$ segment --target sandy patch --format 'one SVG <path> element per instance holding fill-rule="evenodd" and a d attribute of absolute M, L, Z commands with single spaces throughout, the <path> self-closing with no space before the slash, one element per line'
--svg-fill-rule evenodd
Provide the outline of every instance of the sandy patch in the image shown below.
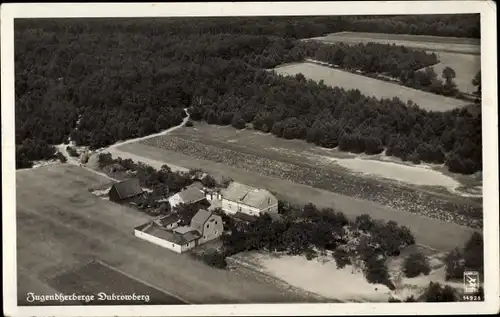
<path fill-rule="evenodd" d="M 449 189 L 454 190 L 460 186 L 460 183 L 452 178 L 430 168 L 423 168 L 395 163 L 386 161 L 366 160 L 358 158 L 348 159 L 332 159 L 333 161 L 343 167 L 351 170 L 357 172 L 370 175 L 374 175 L 385 178 L 399 181 L 415 185 L 434 186 L 441 186 Z"/>
<path fill-rule="evenodd" d="M 270 274 L 286 282 L 291 285 L 320 295 L 329 298 L 344 301 L 388 302 L 390 294 L 390 290 L 384 285 L 368 283 L 362 272 L 353 272 L 352 266 L 348 266 L 342 269 L 338 269 L 333 259 L 325 262 L 319 259 L 315 259 L 308 261 L 304 256 L 287 256 L 275 257 L 268 255 L 258 255 L 258 259 L 264 270 Z"/>

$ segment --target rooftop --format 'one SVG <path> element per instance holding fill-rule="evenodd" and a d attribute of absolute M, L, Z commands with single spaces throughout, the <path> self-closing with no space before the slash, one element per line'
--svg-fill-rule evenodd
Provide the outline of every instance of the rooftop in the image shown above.
<path fill-rule="evenodd" d="M 206 198 L 203 192 L 199 189 L 195 187 L 187 187 L 186 189 L 178 193 L 178 194 L 184 203 L 194 203 L 202 200 Z"/>
<path fill-rule="evenodd" d="M 179 215 L 175 213 L 172 213 L 165 216 L 163 216 L 157 219 L 159 223 L 163 226 L 167 226 L 174 223 L 179 221 L 180 219 Z"/>
<path fill-rule="evenodd" d="M 255 207 L 260 209 L 264 209 L 276 203 L 274 195 L 269 191 L 264 189 L 256 188 L 239 183 L 233 181 L 223 193 L 223 197 L 228 200 L 240 202 L 251 207 Z M 271 201 L 268 199 L 271 198 Z"/>
<path fill-rule="evenodd" d="M 194 230 L 191 227 L 187 226 L 181 226 L 179 227 L 178 227 L 173 230 L 175 233 L 184 234 L 188 233 L 189 232 Z"/>
<path fill-rule="evenodd" d="M 207 221 L 212 214 L 212 212 L 210 212 L 204 209 L 200 209 L 191 220 L 191 224 L 193 224 L 193 222 L 196 222 L 202 225 Z"/>
<path fill-rule="evenodd" d="M 200 234 L 196 231 L 192 230 L 182 234 L 169 230 L 162 228 L 157 225 L 153 223 L 149 223 L 148 225 L 144 226 L 140 226 L 136 228 L 136 229 L 148 234 L 152 235 L 158 238 L 174 243 L 182 245 L 200 238 Z"/>
<path fill-rule="evenodd" d="M 129 198 L 138 195 L 142 193 L 143 191 L 142 187 L 141 187 L 138 179 L 134 178 L 130 178 L 113 184 L 112 188 L 114 187 L 116 190 L 120 198 L 123 199 Z"/>

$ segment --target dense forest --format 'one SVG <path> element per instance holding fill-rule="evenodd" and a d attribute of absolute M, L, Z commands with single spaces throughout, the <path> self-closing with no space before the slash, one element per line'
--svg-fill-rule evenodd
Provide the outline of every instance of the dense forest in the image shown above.
<path fill-rule="evenodd" d="M 407 15 L 376 17 L 370 17 L 362 16 L 351 18 L 348 29 L 350 31 L 381 33 L 406 34 L 440 36 L 453 37 L 480 38 L 480 19 L 479 14 L 459 14 L 457 15 Z"/>
<path fill-rule="evenodd" d="M 481 117 L 462 110 L 443 112 L 429 112 L 395 99 L 380 100 L 362 95 L 359 91 L 347 91 L 339 87 L 332 88 L 307 80 L 301 75 L 283 78 L 263 69 L 303 59 L 312 52 L 330 57 L 332 52 L 295 39 L 349 28 L 363 20 L 338 17 L 309 18 L 309 24 L 300 25 L 304 18 L 254 18 L 200 19 L 199 23 L 192 23 L 192 19 L 176 19 L 104 21 L 16 20 L 16 120 L 17 168 L 29 167 L 34 160 L 51 158 L 56 152 L 49 146 L 66 142 L 69 136 L 79 145 L 88 145 L 94 149 L 111 144 L 119 140 L 151 134 L 180 123 L 184 114 L 183 108 L 189 107 L 193 119 L 242 128 L 250 122 L 257 129 L 282 137 L 304 139 L 319 145 L 354 152 L 379 153 L 385 149 L 386 153 L 406 160 L 445 163 L 453 172 L 470 173 L 481 170 Z M 394 46 L 369 44 L 357 46 L 361 52 L 370 53 L 369 70 L 393 72 L 401 76 L 401 70 L 408 71 L 432 61 L 432 55 Z M 351 58 L 353 65 L 363 63 Z M 396 59 L 397 66 L 388 59 Z"/>

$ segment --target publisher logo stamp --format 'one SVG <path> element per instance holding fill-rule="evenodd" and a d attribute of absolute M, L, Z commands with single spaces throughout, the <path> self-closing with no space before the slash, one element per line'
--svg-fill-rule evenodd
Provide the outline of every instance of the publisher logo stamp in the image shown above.
<path fill-rule="evenodd" d="M 475 271 L 465 271 L 463 277 L 464 275 L 464 292 L 465 294 L 469 294 L 478 292 L 480 283 L 479 280 L 479 272 Z"/>

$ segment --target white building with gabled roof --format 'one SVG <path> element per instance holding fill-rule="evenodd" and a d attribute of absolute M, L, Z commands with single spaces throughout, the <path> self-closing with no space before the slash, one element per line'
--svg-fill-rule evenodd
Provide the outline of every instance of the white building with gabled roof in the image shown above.
<path fill-rule="evenodd" d="M 222 209 L 229 214 L 237 215 L 238 213 L 256 217 L 260 216 L 265 213 L 273 216 L 278 214 L 278 200 L 271 192 L 265 189 L 255 188 L 244 184 L 233 182 L 222 192 Z"/>

